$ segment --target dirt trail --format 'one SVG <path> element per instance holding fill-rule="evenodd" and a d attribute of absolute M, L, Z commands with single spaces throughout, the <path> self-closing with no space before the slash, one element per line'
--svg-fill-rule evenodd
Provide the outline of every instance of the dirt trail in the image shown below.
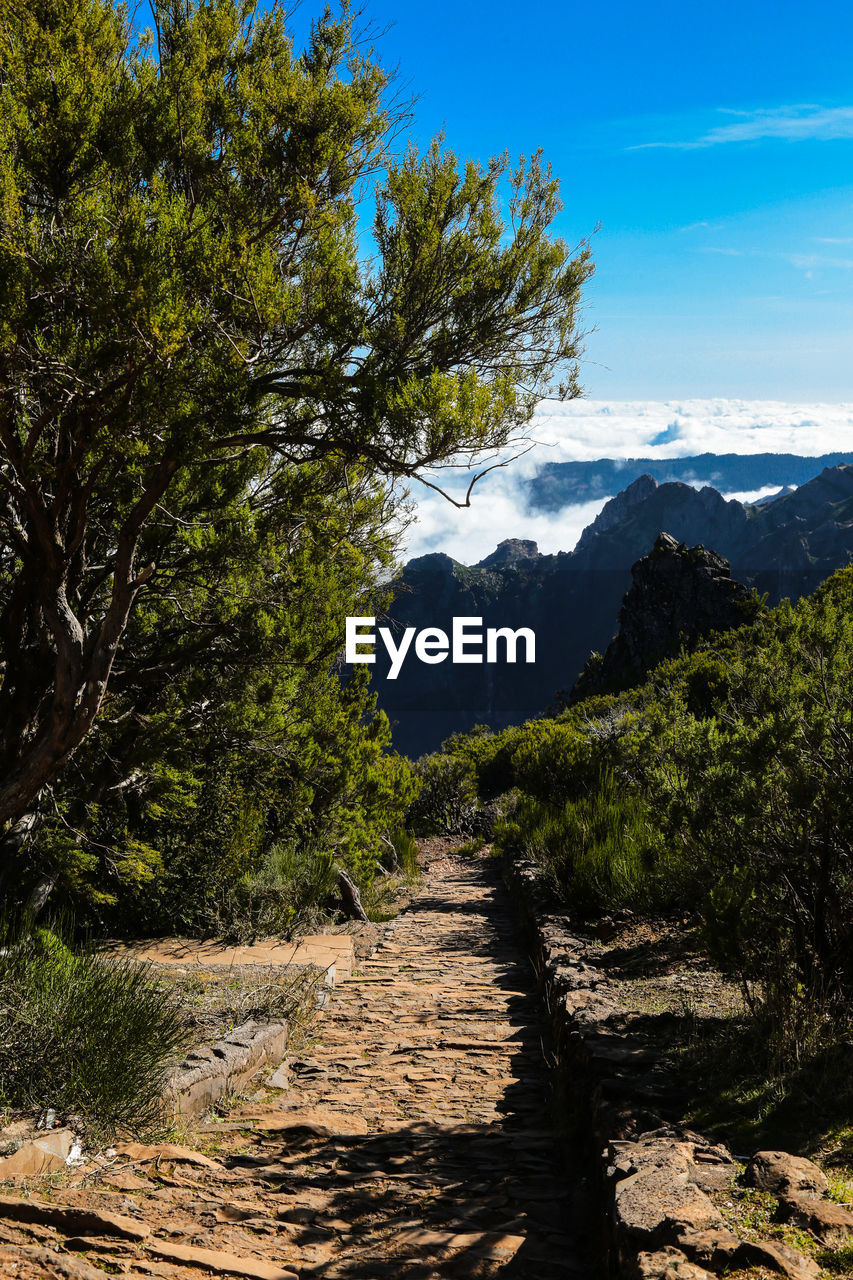
<path fill-rule="evenodd" d="M 527 1280 L 594 1280 L 599 1270 L 590 1261 L 582 1235 L 589 1218 L 580 1170 L 565 1167 L 565 1140 L 556 1146 L 535 985 L 495 862 L 445 859 L 431 864 L 414 902 L 388 928 L 381 946 L 333 996 L 308 1056 L 290 1062 L 292 1087 L 231 1111 L 214 1153 L 218 1166 L 120 1161 L 101 1185 L 57 1190 L 55 1201 L 125 1215 L 153 1231 L 145 1241 L 77 1239 L 76 1258 L 115 1274 L 190 1277 L 215 1274 L 265 1277 L 314 1276 L 329 1280 L 437 1280 L 444 1277 L 523 1277 Z M 62 1231 L 3 1222 L 0 1243 L 57 1246 Z M 4 1253 L 1 1276 L 83 1276 L 86 1270 L 57 1270 L 21 1252 L 16 1264 Z"/>

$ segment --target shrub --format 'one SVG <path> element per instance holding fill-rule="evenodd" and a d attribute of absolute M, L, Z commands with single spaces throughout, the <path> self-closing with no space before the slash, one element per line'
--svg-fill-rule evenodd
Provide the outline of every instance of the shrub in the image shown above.
<path fill-rule="evenodd" d="M 476 776 L 474 767 L 470 760 L 440 753 L 419 760 L 415 767 L 415 774 L 420 783 L 420 789 L 407 814 L 407 822 L 417 834 L 426 835 L 472 834 L 476 828 L 477 800 Z"/>
<path fill-rule="evenodd" d="M 853 773 L 853 624 L 847 600 L 836 598 L 844 583 L 832 580 L 815 598 L 778 607 L 765 633 L 732 655 L 726 700 L 718 715 L 700 721 L 675 704 L 654 726 L 648 774 L 650 794 L 708 890 L 705 907 L 706 933 L 717 960 L 740 975 L 747 997 L 767 1010 L 791 1053 L 797 1054 L 829 1028 L 849 1024 L 853 990 L 853 815 L 850 804 L 850 779 Z"/>
<path fill-rule="evenodd" d="M 80 1113 L 94 1130 L 108 1133 L 147 1126 L 158 1118 L 166 1065 L 187 1035 L 175 998 L 157 986 L 147 968 L 132 961 L 116 961 L 88 949 L 74 955 L 55 935 L 39 931 L 11 943 L 0 957 L 0 1096 L 4 1105 L 28 1109 L 52 1108 L 63 1114 Z"/>
<path fill-rule="evenodd" d="M 416 839 L 403 829 L 391 833 L 390 842 L 393 852 L 393 870 L 399 870 L 404 876 L 414 879 L 419 875 L 420 871 L 418 860 L 418 845 Z"/>
<path fill-rule="evenodd" d="M 482 835 L 478 835 L 460 845 L 454 852 L 457 856 L 468 857 L 473 857 L 480 853 L 485 848 L 486 842 Z"/>
<path fill-rule="evenodd" d="M 271 847 L 257 871 L 244 874 L 237 883 L 229 900 L 229 909 L 222 909 L 217 931 L 242 941 L 261 936 L 288 936 L 311 925 L 323 914 L 324 903 L 334 888 L 338 876 L 333 853 L 310 846 L 299 847 L 292 843 L 279 843 Z"/>
<path fill-rule="evenodd" d="M 617 782 L 611 773 L 605 773 L 599 784 L 586 798 L 554 804 L 529 796 L 521 797 L 513 814 L 498 825 L 497 851 L 518 853 L 537 862 L 560 895 L 583 911 L 625 906 L 640 907 L 662 906 L 672 898 L 671 884 L 661 861 L 657 834 L 643 799 Z"/>

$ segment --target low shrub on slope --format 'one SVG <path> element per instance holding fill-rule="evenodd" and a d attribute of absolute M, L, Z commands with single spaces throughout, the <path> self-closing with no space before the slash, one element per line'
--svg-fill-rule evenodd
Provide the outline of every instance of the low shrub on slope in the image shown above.
<path fill-rule="evenodd" d="M 707 642 L 700 651 L 663 662 L 640 687 L 625 694 L 587 699 L 555 719 L 534 721 L 502 734 L 450 741 L 445 748 L 473 768 L 483 796 L 493 793 L 496 777 L 515 801 L 498 831 L 498 848 L 536 858 L 566 900 L 588 913 L 624 905 L 640 909 L 676 907 L 699 911 L 710 951 L 723 967 L 738 974 L 749 1004 L 793 1055 L 850 1023 L 853 995 L 853 570 L 842 570 L 811 597 L 764 612 L 756 623 Z"/>

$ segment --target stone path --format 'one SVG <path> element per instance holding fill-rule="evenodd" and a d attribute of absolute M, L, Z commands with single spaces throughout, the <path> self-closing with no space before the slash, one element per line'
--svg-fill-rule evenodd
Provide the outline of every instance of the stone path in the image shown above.
<path fill-rule="evenodd" d="M 566 1139 L 557 1142 L 534 981 L 495 862 L 445 859 L 432 865 L 411 907 L 390 924 L 380 949 L 335 991 L 308 1055 L 290 1062 L 291 1088 L 239 1106 L 217 1127 L 216 1167 L 163 1160 L 157 1164 L 121 1160 L 98 1188 L 67 1190 L 62 1202 L 132 1215 L 154 1230 L 147 1243 L 114 1242 L 102 1256 L 94 1239 L 83 1253 L 129 1275 L 171 1275 L 315 1276 L 324 1280 L 441 1280 L 445 1277 L 517 1277 L 521 1280 L 592 1280 L 599 1274 L 583 1237 L 591 1219 L 578 1169 L 565 1167 Z"/>

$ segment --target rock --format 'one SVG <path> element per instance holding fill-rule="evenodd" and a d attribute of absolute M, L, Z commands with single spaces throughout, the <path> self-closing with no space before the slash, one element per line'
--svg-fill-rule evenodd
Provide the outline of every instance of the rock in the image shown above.
<path fill-rule="evenodd" d="M 637 1258 L 634 1273 L 638 1280 L 713 1280 L 712 1273 L 688 1260 L 682 1253 L 674 1249 L 671 1248 L 651 1253 L 640 1253 Z"/>
<path fill-rule="evenodd" d="M 272 1132 L 294 1132 L 302 1131 L 322 1137 L 355 1136 L 368 1134 L 368 1126 L 361 1116 L 348 1114 L 321 1107 L 303 1107 L 287 1111 L 245 1112 L 246 1119 L 254 1119 L 257 1130 Z"/>
<path fill-rule="evenodd" d="M 702 1231 L 724 1227 L 722 1216 L 707 1196 L 690 1181 L 690 1161 L 678 1142 L 664 1137 L 627 1144 L 614 1168 L 616 1174 L 627 1174 L 614 1187 L 614 1218 L 617 1231 L 638 1242 L 660 1244 L 673 1243 L 684 1230 Z"/>
<path fill-rule="evenodd" d="M 104 1280 L 104 1271 L 91 1266 L 86 1262 L 47 1248 L 36 1246 L 16 1245 L 12 1247 L 0 1246 L 0 1276 L 14 1276 L 16 1280 Z"/>
<path fill-rule="evenodd" d="M 53 1226 L 69 1235 L 112 1235 L 131 1240 L 144 1241 L 150 1234 L 150 1228 L 127 1216 L 92 1210 L 9 1197 L 0 1197 L 0 1219 Z"/>
<path fill-rule="evenodd" d="M 227 1091 L 239 1092 L 264 1068 L 281 1062 L 287 1047 L 288 1027 L 286 1022 L 257 1023 L 249 1022 L 236 1028 L 208 1051 L 198 1051 L 196 1058 L 189 1058 L 170 1075 L 164 1094 L 166 1105 L 173 1113 L 183 1115 L 198 1115 L 211 1106 Z"/>
<path fill-rule="evenodd" d="M 743 1175 L 743 1181 L 745 1185 L 780 1195 L 791 1193 L 798 1196 L 804 1194 L 818 1197 L 824 1195 L 828 1188 L 828 1182 L 821 1169 L 807 1158 L 795 1156 L 783 1151 L 766 1150 L 758 1152 L 752 1157 Z"/>
<path fill-rule="evenodd" d="M 809 1231 L 827 1245 L 835 1246 L 845 1244 L 853 1233 L 853 1212 L 844 1206 L 828 1200 L 819 1200 L 811 1196 L 785 1196 L 779 1199 L 779 1215 L 782 1221 L 788 1222 Z"/>
<path fill-rule="evenodd" d="M 732 1259 L 732 1269 L 755 1267 L 764 1267 L 779 1272 L 791 1280 L 817 1280 L 821 1273 L 821 1269 L 815 1261 L 789 1246 L 777 1241 L 763 1241 L 759 1242 L 743 1242 Z"/>
<path fill-rule="evenodd" d="M 283 1090 L 290 1088 L 290 1082 L 288 1068 L 283 1062 L 267 1080 L 267 1085 L 272 1088 Z"/>
<path fill-rule="evenodd" d="M 297 1273 L 273 1263 L 266 1262 L 258 1258 L 242 1257 L 216 1249 L 206 1249 L 152 1239 L 146 1246 L 147 1251 L 164 1260 L 187 1263 L 216 1274 L 237 1276 L 245 1280 L 298 1280 Z"/>
<path fill-rule="evenodd" d="M 0 1181 L 26 1179 L 45 1175 L 64 1168 L 73 1151 L 77 1136 L 71 1128 L 50 1130 L 31 1140 L 25 1142 L 13 1153 L 0 1161 Z"/>
<path fill-rule="evenodd" d="M 725 630 L 742 625 L 755 612 L 756 598 L 752 590 L 731 579 L 729 561 L 700 545 L 688 548 L 667 533 L 659 533 L 651 552 L 632 566 L 632 586 L 625 597 L 619 617 L 619 630 L 602 657 L 589 663 L 571 692 L 572 702 L 596 693 L 635 684 L 651 667 L 683 645 L 693 647 L 702 636 L 712 631 Z"/>
<path fill-rule="evenodd" d="M 108 1170 L 103 1173 L 103 1184 L 115 1190 L 131 1192 L 142 1190 L 150 1190 L 152 1184 L 144 1177 L 140 1177 L 128 1169 L 123 1168 L 112 1172 Z"/>
<path fill-rule="evenodd" d="M 477 564 L 475 568 L 487 568 L 497 565 L 505 565 L 523 559 L 538 559 L 539 555 L 538 545 L 535 541 L 515 538 L 509 538 L 502 541 L 495 550 Z"/>
<path fill-rule="evenodd" d="M 705 1230 L 685 1229 L 677 1235 L 676 1244 L 690 1260 L 701 1264 L 716 1272 L 722 1272 L 729 1266 L 741 1243 L 740 1239 L 724 1226 Z"/>
<path fill-rule="evenodd" d="M 149 1145 L 138 1143 L 126 1143 L 115 1147 L 116 1155 L 141 1163 L 157 1160 L 192 1164 L 215 1169 L 223 1168 L 220 1163 L 198 1152 L 184 1146 L 168 1143 Z"/>
<path fill-rule="evenodd" d="M 606 943 L 613 941 L 618 935 L 619 931 L 611 917 L 603 917 L 595 923 L 594 930 L 595 934 L 599 941 Z"/>
<path fill-rule="evenodd" d="M 700 1145 L 694 1146 L 691 1158 L 691 1180 L 705 1192 L 723 1190 L 729 1186 L 736 1170 L 733 1158 L 724 1146 Z"/>

